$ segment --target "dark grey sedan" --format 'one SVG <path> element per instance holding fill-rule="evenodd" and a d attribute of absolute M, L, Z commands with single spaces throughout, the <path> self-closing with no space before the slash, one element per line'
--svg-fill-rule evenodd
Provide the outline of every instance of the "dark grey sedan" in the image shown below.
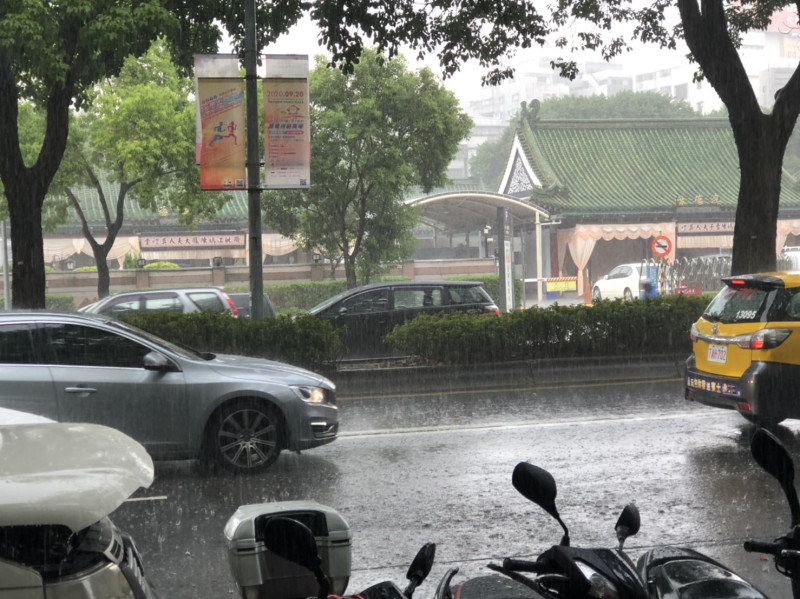
<path fill-rule="evenodd" d="M 404 323 L 422 314 L 434 314 L 460 312 L 475 314 L 499 314 L 498 307 L 479 282 L 457 281 L 394 281 L 367 285 L 345 291 L 311 308 L 309 312 L 317 317 L 328 321 L 342 333 L 343 355 L 350 358 L 379 357 L 392 355 L 392 350 L 382 339 L 396 326 Z"/>
<path fill-rule="evenodd" d="M 59 421 L 97 423 L 116 428 L 142 443 L 154 459 L 181 459 L 208 458 L 231 470 L 252 471 L 272 465 L 282 450 L 301 451 L 335 441 L 339 428 L 334 384 L 318 374 L 279 362 L 236 356 L 199 353 L 175 345 L 123 323 L 96 314 L 0 313 L 0 406 L 32 413 Z"/>

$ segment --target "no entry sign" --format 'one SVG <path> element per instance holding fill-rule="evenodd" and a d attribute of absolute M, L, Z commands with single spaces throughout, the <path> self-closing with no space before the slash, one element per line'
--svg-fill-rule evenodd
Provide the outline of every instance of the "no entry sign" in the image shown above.
<path fill-rule="evenodd" d="M 651 244 L 651 248 L 654 255 L 658 257 L 665 257 L 669 255 L 672 249 L 672 242 L 668 237 L 664 236 L 658 236 L 653 239 Z"/>

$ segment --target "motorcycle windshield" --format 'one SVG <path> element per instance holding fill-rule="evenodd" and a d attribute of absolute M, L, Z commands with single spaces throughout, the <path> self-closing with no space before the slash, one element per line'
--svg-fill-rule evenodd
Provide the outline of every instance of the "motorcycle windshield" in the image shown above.
<path fill-rule="evenodd" d="M 10 418 L 0 421 L 0 526 L 41 525 L 64 525 L 76 532 L 107 516 L 140 487 L 148 487 L 153 481 L 153 462 L 143 447 L 125 434 L 106 426 L 78 423 L 34 422 L 10 424 L 16 420 Z"/>

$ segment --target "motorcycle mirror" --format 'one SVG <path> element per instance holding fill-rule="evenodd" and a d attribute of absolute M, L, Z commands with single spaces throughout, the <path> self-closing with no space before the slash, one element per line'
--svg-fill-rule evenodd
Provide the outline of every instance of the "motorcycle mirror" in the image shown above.
<path fill-rule="evenodd" d="M 520 462 L 515 467 L 512 474 L 512 483 L 515 489 L 528 499 L 543 509 L 559 522 L 565 532 L 560 544 L 569 546 L 569 538 L 568 529 L 561 519 L 555 504 L 557 493 L 557 488 L 554 478 L 548 471 L 527 462 Z"/>
<path fill-rule="evenodd" d="M 525 497 L 539 506 L 555 518 L 560 518 L 555 503 L 557 492 L 557 487 L 554 479 L 548 471 L 527 462 L 520 462 L 514 469 L 512 475 L 512 483 L 515 489 Z"/>
<path fill-rule="evenodd" d="M 321 567 L 321 561 L 313 532 L 305 525 L 290 518 L 276 517 L 268 520 L 264 529 L 264 541 L 268 550 L 285 559 L 306 568 L 313 573 L 319 586 L 318 599 L 327 599 L 330 589 L 330 582 Z"/>
<path fill-rule="evenodd" d="M 625 506 L 621 513 L 615 526 L 615 530 L 619 544 L 619 550 L 621 551 L 625 541 L 628 537 L 636 535 L 640 528 L 640 518 L 639 511 L 636 505 L 632 503 Z"/>
<path fill-rule="evenodd" d="M 779 481 L 790 506 L 792 527 L 796 526 L 800 521 L 800 504 L 794 484 L 795 473 L 793 461 L 787 450 L 774 434 L 759 427 L 755 432 L 751 441 L 751 453 L 756 462 L 767 472 Z"/>
<path fill-rule="evenodd" d="M 410 582 L 404 593 L 406 597 L 410 598 L 417 586 L 423 582 L 430 572 L 434 562 L 436 545 L 433 543 L 426 543 L 417 553 L 408 570 L 406 577 Z"/>
<path fill-rule="evenodd" d="M 285 559 L 312 571 L 321 566 L 321 560 L 319 556 L 315 538 L 311 530 L 303 524 L 291 518 L 275 517 L 268 520 L 265 526 L 264 540 L 268 550 Z"/>

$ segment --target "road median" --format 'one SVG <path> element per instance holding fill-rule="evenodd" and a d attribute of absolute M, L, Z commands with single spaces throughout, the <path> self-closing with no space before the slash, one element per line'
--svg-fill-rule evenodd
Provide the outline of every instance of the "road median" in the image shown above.
<path fill-rule="evenodd" d="M 682 377 L 686 355 L 661 354 L 657 355 L 605 358 L 586 358 L 520 361 L 516 362 L 462 365 L 436 365 L 426 366 L 368 362 L 340 365 L 335 372 L 325 373 L 337 384 L 337 395 L 340 400 L 387 397 L 408 394 L 467 391 L 486 389 L 516 389 L 535 386 L 569 384 L 580 382 L 598 382 L 658 379 Z"/>

